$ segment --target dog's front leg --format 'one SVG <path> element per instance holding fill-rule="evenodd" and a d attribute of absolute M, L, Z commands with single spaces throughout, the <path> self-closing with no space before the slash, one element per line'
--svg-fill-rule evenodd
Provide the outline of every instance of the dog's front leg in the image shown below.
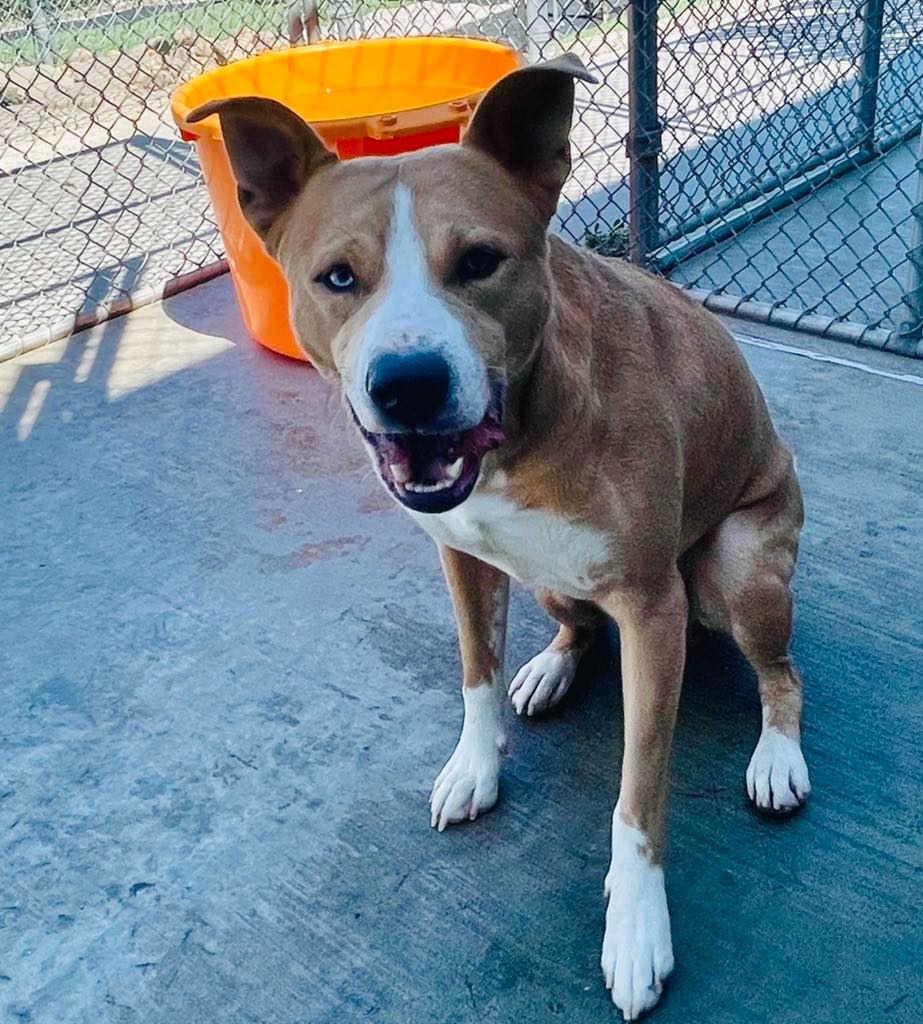
<path fill-rule="evenodd" d="M 506 744 L 503 716 L 505 689 L 502 684 L 509 583 L 507 575 L 474 557 L 440 544 L 440 555 L 456 613 L 463 671 L 464 722 L 456 749 L 435 781 L 431 798 L 432 825 L 442 831 L 448 824 L 473 819 L 493 807 L 497 800 L 500 764 Z"/>
<path fill-rule="evenodd" d="M 624 752 L 619 799 L 612 818 L 612 859 L 606 882 L 608 904 L 601 962 L 606 983 L 626 1020 L 633 1020 L 656 1003 L 674 962 L 662 864 L 668 771 L 684 662 L 687 599 L 678 573 L 655 593 L 620 595 L 603 604 L 620 627 L 624 714 Z"/>

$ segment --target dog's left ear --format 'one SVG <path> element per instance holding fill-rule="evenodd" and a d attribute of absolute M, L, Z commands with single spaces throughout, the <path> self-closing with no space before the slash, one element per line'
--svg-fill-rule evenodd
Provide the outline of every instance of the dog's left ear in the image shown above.
<path fill-rule="evenodd" d="M 504 77 L 486 93 L 477 108 L 463 142 L 465 146 L 479 150 L 492 157 L 522 182 L 528 193 L 549 220 L 555 211 L 560 191 L 570 171 L 570 134 L 574 99 L 574 78 L 594 84 L 595 79 L 574 54 L 564 54 L 550 61 L 522 68 Z"/>

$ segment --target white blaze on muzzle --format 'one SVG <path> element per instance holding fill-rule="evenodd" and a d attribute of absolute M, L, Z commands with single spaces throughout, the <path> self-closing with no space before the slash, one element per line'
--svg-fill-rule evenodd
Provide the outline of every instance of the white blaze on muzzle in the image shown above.
<path fill-rule="evenodd" d="M 416 352 L 439 354 L 449 366 L 451 383 L 440 426 L 445 432 L 474 427 L 484 416 L 489 402 L 489 388 L 485 364 L 469 342 L 463 325 L 434 291 L 423 244 L 413 222 L 413 195 L 406 185 L 398 183 L 395 190 L 383 279 L 378 294 L 372 298 L 373 308 L 362 329 L 354 365 L 348 376 L 347 395 L 362 426 L 372 433 L 388 430 L 366 389 L 370 366 L 383 354 L 406 355 Z"/>

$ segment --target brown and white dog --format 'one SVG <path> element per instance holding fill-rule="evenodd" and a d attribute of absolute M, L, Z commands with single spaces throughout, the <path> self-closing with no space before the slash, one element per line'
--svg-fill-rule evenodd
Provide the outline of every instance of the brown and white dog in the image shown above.
<path fill-rule="evenodd" d="M 774 429 L 759 390 L 730 335 L 714 317 L 671 285 L 619 261 L 605 260 L 547 234 L 568 169 L 575 78 L 592 80 L 576 58 L 564 57 L 509 74 L 486 94 L 461 145 L 438 147 L 403 156 L 338 162 L 300 118 L 275 102 L 256 98 L 223 99 L 198 110 L 189 120 L 219 113 L 244 213 L 283 267 L 291 292 L 291 314 L 298 339 L 320 372 L 339 382 L 383 485 L 437 543 L 456 610 L 463 665 L 464 721 L 457 747 L 435 781 L 430 804 L 434 827 L 468 821 L 494 806 L 505 742 L 503 664 L 509 576 L 531 587 L 560 626 L 553 642 L 519 671 L 508 689 L 517 713 L 537 714 L 557 704 L 569 689 L 582 654 L 607 615 L 620 627 L 625 739 L 619 798 L 614 811 L 602 969 L 614 1001 L 629 1021 L 654 1005 L 674 963 L 662 865 L 668 768 L 684 660 L 687 622 L 692 616 L 732 635 L 756 671 L 762 703 L 762 732 L 746 773 L 748 795 L 759 809 L 789 812 L 801 805 L 811 788 L 800 746 L 801 684 L 788 652 L 793 613 L 790 585 L 804 511 L 791 456 Z"/>

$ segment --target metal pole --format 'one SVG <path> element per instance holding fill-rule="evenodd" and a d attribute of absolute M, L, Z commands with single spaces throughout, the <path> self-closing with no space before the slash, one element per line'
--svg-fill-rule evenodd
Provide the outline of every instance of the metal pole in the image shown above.
<path fill-rule="evenodd" d="M 523 7 L 523 17 L 526 39 L 526 55 L 531 63 L 547 57 L 546 49 L 553 39 L 553 26 L 557 20 L 554 7 L 554 0 L 524 0 Z"/>
<path fill-rule="evenodd" d="M 631 0 L 629 7 L 629 131 L 626 144 L 630 167 L 629 172 L 629 259 L 639 265 L 645 264 L 649 253 L 658 246 L 659 239 L 659 157 L 661 153 L 661 127 L 658 108 L 658 86 L 657 63 L 658 35 L 657 17 L 659 0 Z"/>
<path fill-rule="evenodd" d="M 911 208 L 911 212 L 914 219 L 912 238 L 907 257 L 909 265 L 908 284 L 904 297 L 907 318 L 897 329 L 894 348 L 912 354 L 923 355 L 923 129 L 922 127 L 916 164 L 917 174 L 917 185 L 915 201 Z"/>
<path fill-rule="evenodd" d="M 878 99 L 884 6 L 885 0 L 865 0 L 863 7 L 863 23 L 862 46 L 859 58 L 858 85 L 858 95 L 856 112 L 857 122 L 857 143 L 870 152 L 875 149 L 875 129 Z"/>
<path fill-rule="evenodd" d="M 52 32 L 50 22 L 42 0 L 28 0 L 28 7 L 30 19 L 30 26 L 39 54 L 39 59 L 44 60 L 50 53 L 52 46 Z"/>

